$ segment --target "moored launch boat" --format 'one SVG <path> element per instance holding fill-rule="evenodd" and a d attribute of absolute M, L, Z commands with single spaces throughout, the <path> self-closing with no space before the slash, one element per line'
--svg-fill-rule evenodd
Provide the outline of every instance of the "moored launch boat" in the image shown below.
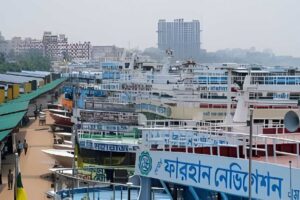
<path fill-rule="evenodd" d="M 72 150 L 68 150 L 54 149 L 46 149 L 48 150 L 43 150 L 41 151 L 47 154 L 53 158 L 61 165 L 66 168 L 68 168 L 72 167 L 73 159 L 74 159 L 74 155 Z"/>
<path fill-rule="evenodd" d="M 56 125 L 69 126 L 73 126 L 73 124 L 75 123 L 71 122 L 71 117 L 66 116 L 59 114 L 50 113 L 50 115 L 53 119 L 54 120 Z"/>
<path fill-rule="evenodd" d="M 69 117 L 73 114 L 68 111 L 60 109 L 49 109 L 50 113 L 64 115 L 65 116 L 69 116 Z"/>

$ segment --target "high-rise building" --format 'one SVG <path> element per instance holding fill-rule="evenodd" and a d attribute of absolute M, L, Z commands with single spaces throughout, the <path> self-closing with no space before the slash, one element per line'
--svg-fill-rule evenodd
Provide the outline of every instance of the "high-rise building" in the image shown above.
<path fill-rule="evenodd" d="M 44 47 L 42 41 L 40 40 L 30 38 L 26 38 L 23 40 L 19 37 L 14 37 L 10 42 L 11 48 L 14 52 L 16 54 L 22 54 L 30 52 L 30 51 L 34 51 L 38 52 L 42 54 L 44 53 Z"/>
<path fill-rule="evenodd" d="M 52 60 L 57 61 L 61 61 L 65 59 L 76 60 L 88 60 L 90 59 L 91 51 L 91 46 L 90 42 L 78 43 L 73 43 L 69 44 L 68 41 L 67 37 L 63 34 L 58 35 L 54 35 L 50 32 L 44 32 L 43 39 L 43 43 L 44 47 L 45 55 L 49 56 Z"/>
<path fill-rule="evenodd" d="M 176 19 L 172 22 L 168 22 L 165 20 L 159 20 L 158 25 L 158 48 L 164 51 L 168 49 L 172 49 L 175 59 L 185 60 L 183 59 L 198 59 L 200 56 L 200 24 L 199 20 L 194 20 L 190 22 L 186 22 L 182 19 Z"/>
<path fill-rule="evenodd" d="M 65 56 L 66 57 L 68 49 L 68 39 L 63 34 L 59 35 L 52 35 L 52 33 L 50 32 L 44 32 L 43 39 L 42 41 L 44 46 L 45 52 L 45 54 L 51 58 L 53 60 L 63 60 Z"/>
<path fill-rule="evenodd" d="M 0 31 L 0 53 L 4 53 L 6 55 L 12 54 L 13 55 L 18 55 L 30 52 L 38 52 L 48 57 L 53 61 L 74 60 L 81 61 L 85 61 L 91 59 L 92 46 L 90 42 L 76 43 L 68 43 L 68 38 L 63 34 L 56 35 L 46 31 L 44 32 L 42 40 L 38 39 L 26 38 L 24 39 L 20 37 L 14 37 L 10 40 L 5 40 Z"/>
<path fill-rule="evenodd" d="M 74 60 L 89 60 L 91 56 L 91 46 L 90 42 L 86 42 L 82 43 L 73 43 L 68 45 L 68 53 L 69 59 Z"/>

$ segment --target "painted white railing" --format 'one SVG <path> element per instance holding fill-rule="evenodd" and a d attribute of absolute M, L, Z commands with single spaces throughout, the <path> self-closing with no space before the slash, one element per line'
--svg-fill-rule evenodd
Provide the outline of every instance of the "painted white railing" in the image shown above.
<path fill-rule="evenodd" d="M 225 131 L 223 130 L 211 130 L 213 129 L 201 130 L 183 129 L 175 128 L 144 128 L 142 131 L 142 143 L 141 148 L 152 150 L 170 151 L 172 147 L 178 148 L 179 147 L 185 149 L 185 153 L 195 153 L 195 148 L 200 147 L 211 147 L 210 155 L 213 155 L 212 147 L 218 147 L 217 156 L 220 156 L 220 146 L 236 147 L 237 158 L 240 158 L 240 146 L 242 146 L 243 152 L 241 152 L 244 158 L 247 159 L 247 151 L 249 148 L 249 134 Z M 282 164 L 280 161 L 281 155 L 292 156 L 292 159 L 296 159 L 296 167 L 299 167 L 299 163 L 300 141 L 276 136 L 258 135 L 252 135 L 253 144 L 252 148 L 254 152 L 264 152 L 262 155 L 266 162 L 270 161 L 270 157 L 273 157 L 272 162 Z M 285 144 L 295 145 L 296 151 L 293 153 L 288 150 L 277 148 L 279 144 L 280 146 Z M 270 149 L 268 146 L 272 146 L 272 152 Z M 192 148 L 192 152 L 188 150 Z"/>

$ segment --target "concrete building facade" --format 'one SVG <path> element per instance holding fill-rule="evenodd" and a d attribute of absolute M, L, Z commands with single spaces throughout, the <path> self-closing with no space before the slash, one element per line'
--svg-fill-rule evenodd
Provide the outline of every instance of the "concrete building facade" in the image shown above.
<path fill-rule="evenodd" d="M 62 60 L 67 57 L 68 39 L 62 34 L 58 35 L 54 35 L 50 32 L 44 32 L 42 42 L 44 46 L 44 51 L 45 55 L 49 57 L 53 60 L 57 61 Z"/>
<path fill-rule="evenodd" d="M 174 59 L 184 60 L 189 59 L 195 59 L 197 60 L 200 56 L 201 51 L 200 44 L 200 24 L 199 20 L 194 20 L 190 22 L 186 22 L 182 19 L 176 19 L 172 22 L 168 22 L 165 20 L 159 20 L 158 25 L 158 48 L 164 51 L 170 48 L 173 52 Z"/>
<path fill-rule="evenodd" d="M 110 60 L 113 61 L 117 61 L 121 58 L 124 51 L 124 48 L 120 48 L 113 45 L 111 46 L 93 46 L 92 48 L 92 52 L 91 56 L 93 60 L 102 61 Z"/>
<path fill-rule="evenodd" d="M 68 55 L 70 59 L 75 60 L 89 60 L 91 57 L 91 46 L 90 42 L 86 42 L 82 43 L 72 43 L 68 45 Z"/>
<path fill-rule="evenodd" d="M 61 61 L 65 59 L 70 60 L 89 60 L 91 55 L 91 46 L 90 42 L 78 43 L 68 43 L 68 38 L 63 34 L 58 35 L 54 35 L 50 32 L 44 32 L 43 39 L 42 44 L 43 42 L 44 47 L 45 55 L 49 56 L 52 60 L 59 61 Z"/>

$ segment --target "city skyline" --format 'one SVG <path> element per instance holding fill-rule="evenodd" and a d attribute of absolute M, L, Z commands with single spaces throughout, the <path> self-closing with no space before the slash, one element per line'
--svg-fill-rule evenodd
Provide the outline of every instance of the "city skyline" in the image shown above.
<path fill-rule="evenodd" d="M 115 45 L 128 48 L 138 47 L 142 49 L 149 47 L 157 47 L 157 23 L 159 19 L 173 20 L 179 18 L 183 18 L 188 21 L 196 19 L 200 21 L 201 27 L 201 46 L 208 51 L 230 48 L 237 48 L 248 49 L 255 46 L 257 50 L 270 49 L 277 55 L 290 55 L 300 57 L 300 27 L 296 25 L 300 15 L 300 2 L 293 0 L 286 1 L 274 0 L 258 1 L 260 0 L 246 1 L 233 0 L 227 1 L 223 0 L 201 1 L 192 0 L 188 2 L 176 0 L 171 1 L 165 0 L 163 4 L 159 0 L 148 1 L 128 0 L 124 1 L 108 0 L 97 1 L 91 0 L 87 3 L 77 0 L 73 1 L 67 0 L 63 1 L 53 0 L 38 1 L 36 0 L 22 1 L 13 0 L 0 3 L 0 30 L 6 39 L 16 36 L 37 38 L 41 38 L 44 31 L 51 31 L 55 34 L 61 33 L 66 34 L 71 42 L 88 41 L 96 45 Z"/>

